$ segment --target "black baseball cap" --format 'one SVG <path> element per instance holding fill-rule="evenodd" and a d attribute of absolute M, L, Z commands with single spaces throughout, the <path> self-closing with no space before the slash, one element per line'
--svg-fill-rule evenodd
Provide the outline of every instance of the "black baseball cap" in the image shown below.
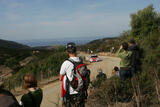
<path fill-rule="evenodd" d="M 73 42 L 69 42 L 71 43 L 67 43 L 66 48 L 66 49 L 71 48 L 76 48 L 76 44 Z"/>
<path fill-rule="evenodd" d="M 73 42 L 69 42 L 71 43 L 67 43 L 66 48 L 66 50 L 70 53 L 75 53 L 76 51 L 76 44 Z"/>
<path fill-rule="evenodd" d="M 133 38 L 129 40 L 129 43 L 135 44 L 135 40 Z"/>

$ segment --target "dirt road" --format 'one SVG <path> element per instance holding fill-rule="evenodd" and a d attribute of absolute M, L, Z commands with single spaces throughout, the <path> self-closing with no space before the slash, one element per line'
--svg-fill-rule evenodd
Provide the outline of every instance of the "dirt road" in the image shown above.
<path fill-rule="evenodd" d="M 99 57 L 103 60 L 102 61 L 94 63 L 93 63 L 87 67 L 91 70 L 91 80 L 95 79 L 97 74 L 98 74 L 97 70 L 100 68 L 101 68 L 103 72 L 107 75 L 107 78 L 111 77 L 112 70 L 114 66 L 119 66 L 120 59 L 115 57 L 101 56 Z"/>
<path fill-rule="evenodd" d="M 58 81 L 58 82 L 53 83 L 48 85 L 43 88 L 43 100 L 41 106 L 42 107 L 62 107 L 57 105 L 61 105 L 60 93 L 61 87 L 61 82 Z M 105 74 L 106 72 L 107 77 L 110 77 L 111 76 L 111 72 L 114 66 L 119 66 L 119 63 L 120 59 L 118 58 L 105 56 L 101 56 L 99 57 L 103 60 L 99 62 L 92 63 L 89 65 L 88 66 L 88 67 L 91 71 L 91 80 L 95 79 L 95 78 L 97 74 L 97 70 L 100 68 L 102 69 Z M 19 96 L 18 100 L 20 98 Z"/>

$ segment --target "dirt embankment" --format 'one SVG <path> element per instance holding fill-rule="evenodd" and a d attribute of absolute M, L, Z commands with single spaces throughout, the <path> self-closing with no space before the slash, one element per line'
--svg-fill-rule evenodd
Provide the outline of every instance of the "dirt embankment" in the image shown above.
<path fill-rule="evenodd" d="M 5 65 L 0 65 L 0 77 L 5 77 L 6 78 L 12 76 L 11 72 L 14 71 L 8 67 L 4 66 Z"/>

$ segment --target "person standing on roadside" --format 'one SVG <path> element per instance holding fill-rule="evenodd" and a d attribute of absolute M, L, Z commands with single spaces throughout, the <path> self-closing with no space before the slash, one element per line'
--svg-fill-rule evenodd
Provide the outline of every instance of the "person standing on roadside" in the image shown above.
<path fill-rule="evenodd" d="M 66 44 L 66 50 L 69 56 L 69 60 L 64 61 L 61 67 L 60 72 L 60 79 L 62 82 L 61 97 L 63 98 L 62 102 L 62 106 L 65 107 L 84 107 L 85 105 L 85 97 L 86 97 L 84 92 L 82 91 L 76 91 L 71 84 L 76 80 L 74 78 L 75 74 L 75 70 L 74 72 L 75 66 L 74 62 L 77 63 L 81 62 L 81 59 L 78 57 L 77 56 L 76 49 L 77 51 L 75 43 L 71 43 L 73 42 Z M 71 60 L 73 61 L 68 61 Z"/>
<path fill-rule="evenodd" d="M 140 47 L 136 44 L 134 39 L 130 39 L 129 42 L 129 46 L 128 50 L 131 51 L 132 51 L 131 64 L 131 76 L 132 76 L 140 70 L 141 61 L 140 60 Z"/>
<path fill-rule="evenodd" d="M 28 74 L 24 76 L 24 83 L 23 87 L 28 90 L 28 93 L 23 95 L 20 102 L 20 105 L 22 105 L 22 107 L 40 107 L 42 101 L 43 95 L 42 89 L 38 88 L 37 85 L 37 81 L 35 77 L 36 76 L 30 75 L 32 74 Z"/>
<path fill-rule="evenodd" d="M 117 53 L 117 56 L 121 59 L 120 64 L 120 73 L 119 71 L 120 75 L 120 78 L 124 81 L 128 78 L 132 77 L 131 76 L 131 60 L 132 52 L 130 51 L 128 51 L 128 43 L 125 42 L 121 44 L 123 45 L 120 46 L 120 48 Z"/>
<path fill-rule="evenodd" d="M 14 95 L 10 92 L 4 89 L 4 77 L 1 76 L 0 79 L 0 107 L 20 107 L 20 106 Z"/>

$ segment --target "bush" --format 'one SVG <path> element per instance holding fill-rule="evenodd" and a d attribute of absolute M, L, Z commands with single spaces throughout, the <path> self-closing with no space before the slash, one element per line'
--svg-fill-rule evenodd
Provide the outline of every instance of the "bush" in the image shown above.
<path fill-rule="evenodd" d="M 94 101 L 98 101 L 95 103 L 98 103 L 103 106 L 104 105 L 110 104 L 112 105 L 118 102 L 124 102 L 126 101 L 133 102 L 133 106 L 146 107 L 150 106 L 157 107 L 160 105 L 160 65 L 160 34 L 159 29 L 160 23 L 158 19 L 160 19 L 159 13 L 155 12 L 152 5 L 150 5 L 150 6 L 131 15 L 131 25 L 132 29 L 131 30 L 131 34 L 126 32 L 122 33 L 122 35 L 115 41 L 119 42 L 116 44 L 119 44 L 124 41 L 128 41 L 130 39 L 128 38 L 133 38 L 138 42 L 140 46 L 143 50 L 142 59 L 141 71 L 137 73 L 134 77 L 129 80 L 125 81 L 126 86 L 122 85 L 124 84 L 119 78 L 115 77 L 113 77 L 109 79 L 101 85 L 97 87 L 97 86 L 94 87 L 96 88 L 92 91 L 90 97 L 89 95 L 89 100 Z M 95 85 L 99 84 L 95 82 Z"/>
<path fill-rule="evenodd" d="M 68 55 L 63 51 L 58 49 L 53 52 L 54 51 L 49 51 L 43 50 L 45 51 L 40 51 L 40 53 L 36 54 L 36 58 L 33 61 L 26 65 L 14 74 L 13 75 L 12 77 L 8 78 L 8 80 L 6 80 L 6 87 L 9 82 L 12 82 L 12 88 L 16 87 L 17 86 L 21 86 L 23 80 L 23 76 L 27 74 L 28 73 L 30 73 L 36 75 L 39 81 L 44 80 L 42 79 L 48 78 L 53 76 L 57 76 L 59 73 L 62 62 L 66 59 L 67 59 Z"/>

